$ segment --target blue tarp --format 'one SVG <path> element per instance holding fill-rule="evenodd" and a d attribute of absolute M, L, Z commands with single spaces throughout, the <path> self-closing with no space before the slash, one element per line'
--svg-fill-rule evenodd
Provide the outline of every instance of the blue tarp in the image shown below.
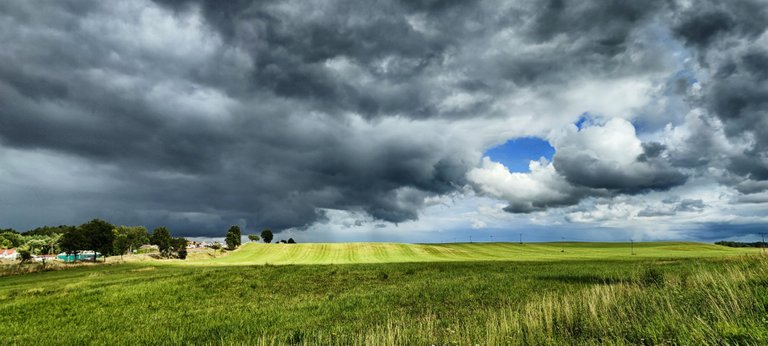
<path fill-rule="evenodd" d="M 75 255 L 73 254 L 60 254 L 56 257 L 64 262 L 85 261 L 93 261 L 93 255 L 92 253 L 82 254 L 83 253 Z M 97 259 L 103 256 L 99 253 L 96 254 L 97 258 Z"/>

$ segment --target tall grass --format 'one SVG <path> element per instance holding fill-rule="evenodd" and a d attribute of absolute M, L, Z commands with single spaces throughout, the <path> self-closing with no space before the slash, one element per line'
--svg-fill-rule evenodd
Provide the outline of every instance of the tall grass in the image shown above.
<path fill-rule="evenodd" d="M 602 283 L 571 292 L 542 295 L 522 305 L 482 311 L 482 319 L 461 320 L 445 325 L 433 314 L 428 313 L 416 320 L 394 315 L 382 324 L 360 333 L 348 335 L 324 332 L 293 332 L 282 335 L 265 335 L 257 338 L 258 344 L 269 345 L 279 344 L 392 345 L 433 344 L 479 345 L 521 344 L 532 345 L 592 344 L 611 345 L 637 344 L 646 345 L 768 345 L 768 269 L 762 262 L 747 259 L 742 259 L 718 268 L 707 265 L 695 265 L 680 273 L 666 273 L 652 265 L 637 271 L 632 279 L 618 281 L 608 278 Z"/>

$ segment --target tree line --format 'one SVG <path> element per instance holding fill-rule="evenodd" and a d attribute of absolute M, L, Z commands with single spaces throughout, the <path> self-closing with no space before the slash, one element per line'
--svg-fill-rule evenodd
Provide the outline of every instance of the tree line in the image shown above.
<path fill-rule="evenodd" d="M 105 257 L 115 255 L 122 256 L 136 251 L 142 246 L 148 244 L 157 246 L 161 257 L 186 259 L 188 240 L 182 237 L 173 237 L 168 229 L 164 227 L 159 227 L 150 232 L 144 226 L 116 226 L 106 221 L 99 219 L 94 219 L 79 226 L 62 225 L 58 226 L 44 226 L 22 233 L 12 229 L 0 229 L 0 248 L 17 248 L 23 261 L 30 259 L 31 255 L 65 253 L 76 259 L 84 251 L 92 251 L 94 263 L 97 259 L 96 252 Z M 225 242 L 228 249 L 233 250 L 242 245 L 242 233 L 239 226 L 233 225 L 228 230 L 225 237 Z M 248 239 L 253 242 L 273 243 L 274 235 L 270 229 L 265 229 L 259 234 L 248 234 Z M 278 243 L 296 244 L 295 240 L 290 238 L 286 240 L 279 239 Z"/>
<path fill-rule="evenodd" d="M 65 253 L 76 259 L 84 251 L 92 251 L 94 263 L 97 259 L 96 253 L 100 254 L 105 258 L 112 255 L 123 255 L 138 250 L 143 244 L 157 245 L 161 257 L 185 259 L 187 255 L 187 239 L 182 237 L 172 237 L 168 229 L 164 227 L 158 227 L 151 233 L 141 226 L 115 226 L 104 220 L 95 219 L 78 226 L 44 226 L 22 233 L 9 229 L 0 229 L 0 248 L 17 248 L 22 261 L 30 259 L 31 255 Z"/>
<path fill-rule="evenodd" d="M 763 248 L 768 247 L 768 244 L 765 242 L 746 242 L 726 241 L 719 241 L 714 244 L 719 245 L 723 246 L 741 248 L 746 247 Z"/>
<path fill-rule="evenodd" d="M 105 257 L 112 255 L 122 255 L 132 252 L 147 243 L 157 246 L 161 256 L 167 258 L 173 258 L 186 259 L 188 239 L 181 237 L 173 238 L 166 227 L 158 227 L 151 234 L 143 226 L 115 226 L 103 220 L 95 219 L 80 226 L 71 228 L 62 234 L 60 244 L 61 250 L 76 257 L 83 250 L 89 250 L 94 252 L 93 260 L 96 261 L 95 253 L 100 253 Z"/>
<path fill-rule="evenodd" d="M 241 241 L 242 237 L 240 227 L 236 225 L 234 225 L 229 228 L 225 237 L 225 242 L 228 249 L 233 250 L 237 248 L 241 245 Z M 261 240 L 265 243 L 271 243 L 274 238 L 273 232 L 269 229 L 264 229 L 259 235 L 255 234 L 250 234 L 246 237 L 252 242 L 257 242 Z M 280 243 L 295 244 L 295 241 L 292 237 L 287 240 L 283 240 L 277 241 Z"/>

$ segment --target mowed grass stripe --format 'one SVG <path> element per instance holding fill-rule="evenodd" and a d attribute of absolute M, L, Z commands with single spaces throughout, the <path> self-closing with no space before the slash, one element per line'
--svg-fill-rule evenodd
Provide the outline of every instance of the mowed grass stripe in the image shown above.
<path fill-rule="evenodd" d="M 293 244 L 269 244 L 251 243 L 245 244 L 239 249 L 214 259 L 194 260 L 183 263 L 193 265 L 314 264 L 384 263 L 466 261 L 527 261 L 611 259 L 702 257 L 737 255 L 757 253 L 760 249 L 742 248 L 730 248 L 702 243 L 680 242 L 634 243 L 635 255 L 631 255 L 630 243 L 598 243 L 558 242 L 554 243 L 463 243 L 441 244 L 365 243 L 315 243 Z"/>

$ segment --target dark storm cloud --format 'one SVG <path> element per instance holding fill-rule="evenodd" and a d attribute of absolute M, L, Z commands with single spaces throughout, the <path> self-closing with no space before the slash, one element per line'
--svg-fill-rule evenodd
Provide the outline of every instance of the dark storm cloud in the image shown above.
<path fill-rule="evenodd" d="M 682 185 L 687 180 L 687 176 L 675 169 L 660 161 L 637 161 L 643 163 L 644 174 L 640 174 L 636 171 L 610 163 L 605 163 L 584 153 L 578 153 L 573 155 L 563 156 L 557 156 L 554 162 L 556 169 L 563 174 L 568 181 L 576 185 L 596 189 L 606 189 L 615 191 L 619 193 L 636 194 L 656 190 L 666 190 L 675 186 Z"/>
<path fill-rule="evenodd" d="M 702 224 L 695 228 L 690 230 L 689 233 L 693 234 L 697 238 L 703 241 L 708 241 L 712 242 L 721 240 L 734 239 L 742 241 L 752 242 L 761 240 L 761 236 L 760 233 L 765 232 L 765 229 L 768 228 L 768 224 L 756 222 L 756 223 L 735 224 L 729 223 L 718 223 Z"/>
<path fill-rule="evenodd" d="M 369 39 L 328 31 L 318 34 L 322 22 L 295 32 L 267 20 L 264 30 L 275 34 L 260 47 L 248 47 L 259 35 L 240 38 L 230 37 L 206 53 L 207 47 L 194 47 L 188 51 L 172 46 L 150 49 L 131 46 L 143 37 L 120 37 L 143 32 L 114 32 L 102 36 L 97 26 L 123 25 L 124 16 L 94 2 L 89 10 L 95 17 L 82 17 L 63 3 L 39 13 L 27 4 L 4 4 L 4 24 L 26 28 L 34 34 L 22 37 L 21 30 L 4 30 L 4 68 L 0 69 L 0 94 L 6 106 L 0 112 L 0 137 L 4 145 L 20 148 L 53 150 L 121 167 L 111 174 L 121 184 L 103 195 L 75 215 L 103 215 L 124 223 L 166 224 L 206 234 L 229 223 L 245 220 L 250 227 L 301 228 L 324 217 L 319 208 L 362 210 L 379 219 L 395 222 L 415 219 L 425 196 L 449 192 L 464 184 L 463 172 L 478 158 L 461 148 L 441 148 L 442 140 L 422 136 L 417 138 L 405 130 L 377 137 L 376 130 L 353 129 L 341 112 L 360 112 L 375 116 L 379 107 L 365 113 L 364 101 L 344 101 L 355 96 L 353 88 L 340 85 L 319 64 L 334 56 L 352 55 L 364 60 L 367 53 L 362 43 L 383 41 L 387 27 L 369 27 Z M 234 40 L 243 45 L 254 64 L 241 63 L 236 56 L 226 55 L 227 45 Z M 412 53 L 391 41 L 376 49 L 400 56 L 429 56 L 429 50 Z M 205 6 L 206 18 L 227 15 L 228 11 L 213 13 Z M 181 53 L 206 54 L 211 63 Z M 281 55 L 282 47 L 303 56 Z M 207 44 L 205 31 L 195 44 Z M 230 66 L 239 64 L 243 69 L 233 73 Z M 225 21 L 237 20 L 238 9 Z M 165 34 L 148 28 L 150 36 Z M 46 30 L 59 33 L 55 38 L 45 34 Z M 266 10 L 254 16 L 268 18 Z M 187 97 L 200 102 L 186 104 Z M 51 51 L 60 54 L 51 61 Z"/>
<path fill-rule="evenodd" d="M 607 193 L 603 191 L 591 191 L 588 189 L 580 189 L 580 191 L 572 193 L 561 199 L 551 200 L 540 200 L 512 201 L 503 210 L 510 213 L 521 214 L 526 214 L 540 211 L 544 211 L 548 209 L 576 205 L 584 198 L 591 196 L 602 195 L 607 195 Z"/>
<path fill-rule="evenodd" d="M 711 115 L 722 121 L 726 135 L 733 140 L 740 141 L 751 137 L 754 143 L 739 154 L 731 156 L 727 169 L 736 176 L 761 181 L 768 180 L 768 53 L 764 37 L 768 26 L 768 4 L 764 1 L 751 1 L 745 0 L 725 3 L 705 1 L 699 2 L 679 14 L 674 33 L 693 50 L 707 78 L 703 84 L 703 94 L 698 104 L 709 110 Z M 700 157 L 710 156 L 705 152 L 700 152 Z"/>
<path fill-rule="evenodd" d="M 11 0 L 0 4 L 0 145 L 14 150 L 47 153 L 77 165 L 94 164 L 93 179 L 107 182 L 92 192 L 82 182 L 56 181 L 67 193 L 46 195 L 53 206 L 77 200 L 61 217 L 67 220 L 103 216 L 120 223 L 166 224 L 194 235 L 215 235 L 232 222 L 275 229 L 300 228 L 326 218 L 323 208 L 364 212 L 378 220 L 397 222 L 416 219 L 426 197 L 455 192 L 467 183 L 465 174 L 478 164 L 485 142 L 452 130 L 472 121 L 513 117 L 498 100 L 522 90 L 558 94 L 574 79 L 631 77 L 664 70 L 663 62 L 647 32 L 679 7 L 666 1 L 524 2 L 520 3 L 473 1 L 247 1 L 159 0 L 153 3 L 135 2 L 59 1 L 42 4 Z M 707 105 L 721 117 L 734 137 L 747 130 L 763 136 L 765 130 L 746 124 L 765 121 L 765 51 L 746 47 L 733 56 L 701 54 L 719 80 L 706 90 L 713 96 Z M 557 168 L 579 191 L 590 189 L 620 193 L 637 193 L 668 188 L 685 182 L 685 177 L 666 163 L 662 147 L 649 143 L 638 161 L 648 174 L 632 175 L 580 156 L 555 158 Z M 674 34 L 697 50 L 722 50 L 726 40 L 754 40 L 760 32 L 760 7 L 728 4 L 706 9 L 692 9 L 674 14 Z M 764 180 L 765 141 L 758 138 L 756 146 L 731 162 L 734 174 Z M 508 207 L 510 212 L 532 211 L 578 203 L 586 192 L 563 198 Z M 12 200 L 25 192 L 7 187 L 5 198 Z M 49 221 L 14 221 L 32 226 Z M 39 170 L 57 170 L 40 162 Z M 447 102 L 459 93 L 461 102 Z M 13 210 L 1 215 L 12 220 Z"/>

